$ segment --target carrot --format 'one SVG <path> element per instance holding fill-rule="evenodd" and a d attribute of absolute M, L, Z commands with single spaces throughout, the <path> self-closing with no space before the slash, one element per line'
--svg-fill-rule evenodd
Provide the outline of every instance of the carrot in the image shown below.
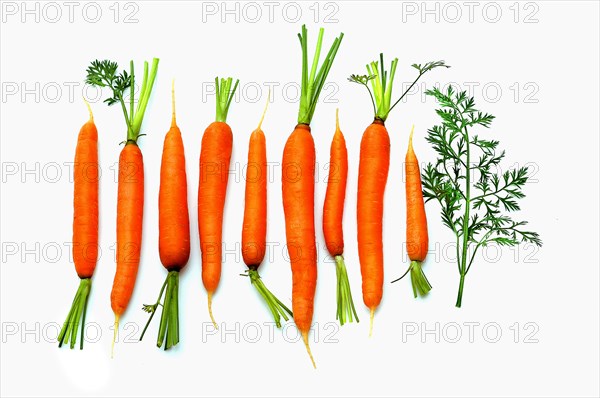
<path fill-rule="evenodd" d="M 233 138 L 231 129 L 226 120 L 229 108 L 239 81 L 238 79 L 231 90 L 232 78 L 222 79 L 215 78 L 216 90 L 216 121 L 210 124 L 205 131 L 202 137 L 200 159 L 199 163 L 200 173 L 198 193 L 198 224 L 202 257 L 202 280 L 208 295 L 208 306 L 209 314 L 214 326 L 218 328 L 212 312 L 212 298 L 218 286 L 221 273 L 222 249 L 222 232 L 223 216 Z"/>
<path fill-rule="evenodd" d="M 354 305 L 343 255 L 344 245 L 342 225 L 345 195 L 348 171 L 348 157 L 345 139 L 340 129 L 338 110 L 336 110 L 336 130 L 331 145 L 330 154 L 329 175 L 323 211 L 323 230 L 326 244 L 329 254 L 334 257 L 336 264 L 337 286 L 336 294 L 337 308 L 337 318 L 343 326 L 347 316 L 350 323 L 355 318 L 359 321 Z"/>
<path fill-rule="evenodd" d="M 267 171 L 266 138 L 261 128 L 270 98 L 269 94 L 264 111 L 258 126 L 251 134 L 249 142 L 247 170 L 245 193 L 245 203 L 242 233 L 242 253 L 243 259 L 248 268 L 248 275 L 252 284 L 268 305 L 277 326 L 281 328 L 281 317 L 288 321 L 293 314 L 264 284 L 258 272 L 258 268 L 264 259 L 266 248 L 267 202 Z"/>
<path fill-rule="evenodd" d="M 419 165 L 412 143 L 414 128 L 413 124 L 410 135 L 408 148 L 405 159 L 406 189 L 406 205 L 407 209 L 406 242 L 407 253 L 411 263 L 409 268 L 411 276 L 411 281 L 414 297 L 426 295 L 432 288 L 430 284 L 422 270 L 422 263 L 426 258 L 428 247 L 428 232 Z M 394 281 L 401 279 L 404 275 Z"/>
<path fill-rule="evenodd" d="M 370 311 L 370 336 L 372 332 L 374 312 L 382 300 L 384 271 L 383 266 L 383 250 L 382 231 L 383 203 L 385 188 L 387 181 L 390 159 L 390 139 L 386 128 L 382 121 L 376 119 L 365 131 L 361 140 L 358 179 L 357 214 L 357 230 L 360 267 L 363 280 L 362 285 L 363 299 L 364 303 Z"/>
<path fill-rule="evenodd" d="M 142 236 L 144 193 L 144 171 L 142 154 L 138 144 L 143 119 L 157 72 L 159 60 L 154 57 L 151 72 L 148 78 L 148 62 L 144 63 L 144 74 L 139 101 L 135 109 L 134 82 L 135 77 L 133 60 L 130 64 L 130 72 L 124 71 L 117 75 L 118 66 L 116 62 L 108 61 L 93 61 L 88 69 L 86 83 L 101 87 L 109 87 L 112 91 L 113 97 L 105 100 L 109 106 L 119 102 L 123 111 L 127 127 L 127 139 L 119 157 L 118 191 L 117 202 L 117 238 L 116 259 L 117 265 L 111 295 L 111 306 L 115 315 L 114 332 L 112 346 L 113 350 L 118 331 L 119 320 L 125 311 L 132 295 L 139 266 Z M 128 110 L 124 100 L 127 89 L 130 89 Z"/>
<path fill-rule="evenodd" d="M 375 114 L 374 122 L 366 128 L 361 140 L 358 183 L 357 212 L 357 228 L 359 257 L 363 282 L 362 286 L 364 303 L 370 310 L 370 336 L 372 332 L 374 314 L 381 301 L 383 293 L 384 264 L 382 230 L 382 224 L 385 189 L 389 170 L 390 154 L 390 140 L 388 132 L 385 126 L 385 122 L 390 112 L 402 99 L 416 83 L 424 73 L 436 67 L 445 66 L 443 61 L 428 63 L 424 65 L 417 64 L 411 65 L 419 71 L 419 75 L 395 103 L 391 104 L 392 87 L 398 60 L 393 59 L 389 73 L 384 69 L 383 54 L 380 54 L 380 63 L 375 61 L 367 66 L 368 75 L 352 75 L 349 80 L 365 86 L 369 92 Z M 371 81 L 373 93 L 369 87 L 369 81 Z"/>
<path fill-rule="evenodd" d="M 76 271 L 80 279 L 80 283 L 68 315 L 58 336 L 59 347 L 70 339 L 70 349 L 74 348 L 76 342 L 79 323 L 81 318 L 81 326 L 80 349 L 83 349 L 86 312 L 92 277 L 96 266 L 98 255 L 98 188 L 99 184 L 98 163 L 98 136 L 91 109 L 86 100 L 89 113 L 89 120 L 82 126 L 78 135 L 74 165 L 74 193 L 73 240 L 73 258 Z"/>
<path fill-rule="evenodd" d="M 165 137 L 162 154 L 159 196 L 159 254 L 162 264 L 168 272 L 167 278 L 162 286 L 156 303 L 151 305 L 144 305 L 143 309 L 151 315 L 140 337 L 141 341 L 160 303 L 163 293 L 166 288 L 157 342 L 159 348 L 165 343 L 165 351 L 179 342 L 179 321 L 178 306 L 179 272 L 184 268 L 188 261 L 190 253 L 190 232 L 187 193 L 187 183 L 184 148 L 181 132 L 176 122 L 174 80 L 172 86 L 172 113 L 171 126 Z"/>
<path fill-rule="evenodd" d="M 282 193 L 285 218 L 287 247 L 291 263 L 293 283 L 292 292 L 292 308 L 296 325 L 301 334 L 308 353 L 315 368 L 316 366 L 309 347 L 308 336 L 312 322 L 317 275 L 314 215 L 314 189 L 315 151 L 314 141 L 309 126 L 321 91 L 343 37 L 343 33 L 335 39 L 317 74 L 317 69 L 324 31 L 320 29 L 314 57 L 309 77 L 308 70 L 307 40 L 308 36 L 306 26 L 302 25 L 302 33 L 298 35 L 302 50 L 302 77 L 300 107 L 297 125 L 285 144 L 282 165 Z"/>

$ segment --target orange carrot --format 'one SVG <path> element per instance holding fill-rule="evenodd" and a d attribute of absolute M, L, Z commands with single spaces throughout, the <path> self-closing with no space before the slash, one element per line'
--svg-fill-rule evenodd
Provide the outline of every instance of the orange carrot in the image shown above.
<path fill-rule="evenodd" d="M 258 268 L 264 259 L 266 248 L 267 202 L 267 168 L 266 141 L 264 133 L 261 128 L 267 108 L 270 96 L 269 94 L 263 114 L 258 126 L 250 136 L 246 179 L 244 216 L 242 232 L 242 254 L 244 261 L 248 268 L 248 275 L 252 284 L 263 298 L 271 311 L 277 327 L 281 327 L 281 315 L 288 322 L 288 314 L 292 317 L 292 312 L 265 286 L 258 272 Z"/>
<path fill-rule="evenodd" d="M 288 139 L 284 147 L 282 167 L 283 172 L 282 189 L 286 228 L 286 239 L 292 270 L 293 283 L 292 294 L 292 308 L 296 325 L 306 342 L 312 322 L 317 275 L 314 215 L 314 183 L 315 149 L 310 127 L 305 124 L 298 124 Z"/>
<path fill-rule="evenodd" d="M 428 248 L 428 232 L 419 165 L 417 158 L 414 152 L 412 142 L 414 127 L 413 125 L 410 135 L 408 148 L 405 160 L 406 184 L 405 182 L 406 192 L 407 222 L 406 229 L 407 236 L 406 244 L 408 257 L 411 261 L 410 268 L 413 293 L 415 298 L 419 295 L 424 296 L 431 290 L 431 286 L 428 281 L 423 272 L 421 263 L 425 260 Z"/>
<path fill-rule="evenodd" d="M 120 153 L 119 162 L 117 205 L 117 242 L 116 255 L 117 267 L 111 293 L 111 306 L 117 320 L 125 311 L 132 295 L 136 279 L 140 257 L 141 246 L 144 197 L 144 177 L 143 158 L 140 148 L 134 143 L 127 143 Z"/>
<path fill-rule="evenodd" d="M 291 263 L 293 283 L 292 294 L 292 303 L 294 318 L 314 367 L 316 367 L 309 345 L 308 336 L 312 321 L 315 289 L 317 276 L 314 213 L 314 187 L 315 151 L 314 142 L 309 125 L 315 110 L 318 98 L 343 37 L 343 33 L 335 39 L 318 73 L 317 69 L 324 31 L 320 30 L 310 75 L 308 71 L 307 41 L 308 37 L 306 26 L 302 25 L 302 32 L 299 36 L 302 49 L 302 77 L 300 107 L 297 125 L 285 144 L 282 165 L 282 194 L 285 217 L 287 246 Z"/>
<path fill-rule="evenodd" d="M 267 200 L 267 175 L 266 140 L 263 132 L 260 126 L 251 133 L 249 144 L 246 182 L 245 189 L 245 203 L 242 234 L 242 253 L 243 259 L 246 265 L 256 268 L 261 264 L 265 254 L 266 246 Z"/>
<path fill-rule="evenodd" d="M 370 335 L 372 331 L 373 317 L 375 311 L 382 299 L 384 270 L 383 265 L 383 252 L 382 229 L 383 205 L 384 193 L 388 175 L 390 158 L 390 138 L 382 120 L 376 119 L 365 131 L 361 141 L 358 180 L 357 213 L 357 229 L 359 258 L 362 277 L 362 284 L 363 300 L 370 312 Z"/>
<path fill-rule="evenodd" d="M 389 73 L 384 69 L 383 54 L 380 54 L 380 62 L 373 62 L 367 66 L 368 75 L 352 75 L 349 80 L 365 86 L 369 91 L 375 113 L 374 122 L 364 131 L 361 143 L 358 183 L 357 226 L 359 256 L 363 281 L 363 301 L 370 311 L 370 336 L 372 332 L 374 314 L 381 301 L 383 294 L 384 259 L 383 252 L 382 227 L 384 196 L 388 176 L 390 157 L 390 137 L 384 124 L 390 112 L 404 97 L 426 71 L 445 65 L 443 61 L 426 63 L 425 65 L 413 64 L 412 66 L 419 71 L 419 75 L 397 101 L 391 104 L 392 87 L 398 60 L 393 59 Z M 369 87 L 369 81 L 371 81 L 373 93 Z"/>
<path fill-rule="evenodd" d="M 160 303 L 163 293 L 166 289 L 157 342 L 157 346 L 161 347 L 164 341 L 166 350 L 175 345 L 179 342 L 179 326 L 178 305 L 179 273 L 187 263 L 190 255 L 190 232 L 187 193 L 187 183 L 184 148 L 181 132 L 176 123 L 174 81 L 172 87 L 172 115 L 171 126 L 165 137 L 162 154 L 159 197 L 159 255 L 162 263 L 169 273 L 161 289 L 156 303 L 152 305 L 144 305 L 143 309 L 151 315 L 140 337 L 141 341 Z"/>
<path fill-rule="evenodd" d="M 70 348 L 74 348 L 76 342 L 79 323 L 81 318 L 81 328 L 80 349 L 83 349 L 86 312 L 92 277 L 96 266 L 98 255 L 98 188 L 99 184 L 98 163 L 98 153 L 97 149 L 98 139 L 97 131 L 90 106 L 86 101 L 89 112 L 89 120 L 81 128 L 78 137 L 74 165 L 74 206 L 73 229 L 73 258 L 76 271 L 80 279 L 80 284 L 72 304 L 71 308 L 58 337 L 59 347 L 70 339 Z"/>
<path fill-rule="evenodd" d="M 159 60 L 154 57 L 149 77 L 148 73 L 148 63 L 144 62 L 144 71 L 139 100 L 135 108 L 135 77 L 133 60 L 130 64 L 130 72 L 124 71 L 117 75 L 118 64 L 109 60 L 100 61 L 93 61 L 87 70 L 86 83 L 100 87 L 110 87 L 113 97 L 104 101 L 110 106 L 117 103 L 121 105 L 127 127 L 127 139 L 119 157 L 119 165 L 117 207 L 116 259 L 117 265 L 111 295 L 111 306 L 115 315 L 114 332 L 112 346 L 113 352 L 118 330 L 119 320 L 125 311 L 128 305 L 133 292 L 139 265 L 142 239 L 142 230 L 144 195 L 144 169 L 142 153 L 138 145 L 138 140 L 141 135 L 141 126 L 157 72 Z M 129 88 L 129 111 L 123 98 Z"/>
<path fill-rule="evenodd" d="M 212 298 L 218 286 L 221 273 L 222 249 L 222 230 L 224 206 L 226 195 L 233 138 L 231 128 L 226 122 L 228 110 L 239 82 L 238 79 L 231 90 L 232 78 L 220 80 L 216 77 L 216 121 L 210 124 L 205 131 L 202 138 L 199 167 L 200 171 L 200 176 L 198 192 L 198 224 L 202 257 L 202 280 L 208 295 L 208 308 L 210 317 L 216 329 L 217 325 L 212 313 Z"/>
<path fill-rule="evenodd" d="M 351 323 L 355 317 L 359 321 L 354 305 L 343 255 L 344 245 L 342 225 L 348 169 L 348 157 L 345 139 L 339 127 L 339 115 L 336 109 L 336 131 L 331 145 L 330 154 L 329 175 L 323 211 L 323 231 L 328 252 L 333 256 L 336 262 L 337 288 L 336 292 L 337 304 L 337 318 L 343 326 L 347 317 Z"/>

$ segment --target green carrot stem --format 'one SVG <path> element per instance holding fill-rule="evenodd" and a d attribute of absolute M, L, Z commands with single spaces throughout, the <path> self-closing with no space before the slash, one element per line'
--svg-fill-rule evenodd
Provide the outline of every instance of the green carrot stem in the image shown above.
<path fill-rule="evenodd" d="M 262 281 L 261 277 L 256 269 L 251 269 L 247 272 L 252 284 L 263 298 L 271 311 L 272 315 L 277 327 L 281 327 L 280 317 L 283 317 L 287 322 L 293 315 L 292 311 L 279 300 L 275 296 L 273 293 L 268 290 Z"/>
<path fill-rule="evenodd" d="M 179 338 L 178 294 L 179 276 L 179 271 L 170 271 L 167 276 L 160 291 L 158 298 L 155 304 L 149 305 L 144 305 L 143 309 L 151 315 L 141 335 L 140 340 L 142 340 L 148 327 L 152 320 L 156 311 L 161 304 L 161 300 L 164 292 L 164 299 L 162 305 L 162 309 L 157 341 L 157 347 L 162 347 L 166 350 L 179 343 Z"/>
<path fill-rule="evenodd" d="M 62 327 L 58 337 L 59 347 L 70 340 L 70 348 L 73 349 L 77 339 L 77 334 L 81 319 L 81 334 L 80 349 L 83 349 L 85 321 L 88 299 L 91 287 L 91 278 L 82 278 L 81 280 L 70 310 L 68 315 Z"/>
<path fill-rule="evenodd" d="M 311 69 L 309 75 L 308 64 L 308 32 L 306 26 L 303 24 L 301 32 L 298 36 L 299 37 L 302 51 L 302 70 L 301 87 L 300 106 L 298 116 L 298 124 L 304 124 L 309 125 L 313 117 L 317 102 L 340 45 L 344 35 L 343 32 L 335 39 L 328 53 L 320 67 L 318 67 L 322 45 L 324 29 L 320 29 Z"/>
<path fill-rule="evenodd" d="M 240 80 L 236 80 L 234 87 L 231 90 L 231 86 L 233 79 L 230 77 L 226 79 L 221 77 L 220 82 L 218 77 L 215 78 L 216 94 L 216 121 L 225 123 L 227 118 L 229 108 Z"/>
<path fill-rule="evenodd" d="M 336 291 L 337 311 L 336 320 L 337 318 L 342 326 L 347 322 L 353 322 L 354 317 L 358 323 L 359 319 L 354 305 L 350 286 L 344 259 L 342 255 L 335 256 L 336 265 L 337 287 Z"/>

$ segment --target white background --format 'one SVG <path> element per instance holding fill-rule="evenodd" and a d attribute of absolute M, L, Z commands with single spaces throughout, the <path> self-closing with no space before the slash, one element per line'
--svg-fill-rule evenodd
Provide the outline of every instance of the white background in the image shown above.
<path fill-rule="evenodd" d="M 58 9 L 28 3 L 34 14 L 25 14 L 21 2 L 3 2 L 1 36 L 2 109 L 1 122 L 2 191 L 1 354 L 1 395 L 99 396 L 342 395 L 470 396 L 475 395 L 599 395 L 598 117 L 599 9 L 597 2 L 476 3 L 471 15 L 465 3 L 340 2 L 316 5 L 275 6 L 270 23 L 268 4 L 256 2 L 263 16 L 255 23 L 256 8 L 239 3 L 237 13 L 223 14 L 222 3 L 139 1 L 129 6 L 97 3 L 103 14 L 94 24 L 95 10 L 77 2 L 70 23 L 68 6 L 58 1 Z M 456 82 L 466 89 L 469 84 L 480 108 L 497 116 L 490 131 L 481 131 L 482 137 L 499 139 L 507 154 L 504 166 L 529 164 L 535 171 L 535 183 L 527 185 L 520 215 L 545 241 L 539 252 L 528 246 L 481 253 L 467 278 L 462 310 L 454 308 L 458 278 L 449 231 L 442 226 L 437 205 L 427 204 L 431 251 L 424 268 L 434 288 L 427 300 L 413 300 L 409 279 L 390 284 L 408 265 L 403 251 L 405 208 L 402 167 L 410 125 L 415 124 L 415 150 L 421 162 L 434 161 L 435 155 L 424 139 L 427 128 L 438 122 L 432 100 L 416 93 L 392 112 L 387 124 L 393 145 L 385 208 L 385 295 L 376 316 L 373 338 L 368 338 L 368 312 L 362 303 L 356 241 L 356 177 L 361 133 L 373 118 L 366 91 L 345 79 L 352 73 L 366 73 L 363 66 L 381 53 L 399 58 L 395 94 L 416 75 L 410 63 L 444 59 L 453 68 L 431 72 L 422 80 L 427 84 Z M 246 278 L 238 275 L 246 269 L 238 252 L 243 211 L 243 170 L 249 134 L 255 127 L 267 95 L 267 81 L 277 85 L 263 128 L 267 135 L 269 162 L 280 162 L 284 142 L 296 123 L 297 109 L 293 87 L 285 96 L 283 85 L 299 81 L 301 60 L 297 37 L 302 22 L 309 26 L 311 49 L 319 26 L 325 26 L 327 46 L 338 31 L 346 34 L 329 78 L 328 98 L 322 98 L 312 123 L 319 165 L 315 214 L 318 245 L 324 247 L 320 225 L 325 173 L 336 107 L 340 107 L 341 125 L 347 140 L 350 164 L 345 216 L 346 260 L 361 323 L 335 327 L 335 267 L 321 251 L 312 346 L 319 370 L 313 370 L 292 323 L 269 338 L 269 327 L 262 326 L 258 340 L 253 322 L 263 325 L 271 316 Z M 124 66 L 133 58 L 138 68 L 155 55 L 162 60 L 139 142 L 144 155 L 146 179 L 143 254 L 134 295 L 122 321 L 121 338 L 112 361 L 109 355 L 113 315 L 108 301 L 115 269 L 114 258 L 116 191 L 114 172 L 125 130 L 120 108 L 104 106 L 82 83 L 90 60 L 110 58 Z M 170 122 L 170 79 L 176 78 L 178 120 L 186 148 L 193 253 L 180 281 L 181 344 L 168 353 L 155 348 L 156 319 L 143 342 L 135 342 L 147 318 L 141 304 L 154 301 L 166 273 L 157 258 L 157 198 L 162 141 Z M 214 314 L 222 326 L 220 334 L 209 334 L 205 291 L 201 284 L 196 215 L 198 160 L 202 132 L 214 118 L 214 96 L 207 92 L 215 75 L 239 77 L 243 94 L 231 106 L 228 119 L 235 137 L 224 229 L 226 255 L 220 287 L 214 299 Z M 72 234 L 72 185 L 66 163 L 72 162 L 78 130 L 88 117 L 81 95 L 90 97 L 99 134 L 102 171 L 100 237 L 102 253 L 94 277 L 88 312 L 90 340 L 99 328 L 99 340 L 86 342 L 84 351 L 56 348 L 56 327 L 64 320 L 78 284 L 67 246 Z M 273 255 L 260 269 L 266 283 L 288 305 L 291 298 L 291 271 L 283 256 L 284 226 L 279 168 L 269 186 L 268 240 L 273 243 Z M 470 342 L 468 322 L 478 322 Z M 463 335 L 453 344 L 457 324 Z M 492 344 L 498 328 L 503 332 L 498 342 Z M 125 16 L 133 12 L 134 22 L 124 23 Z M 296 7 L 301 11 L 301 19 L 294 23 Z"/>

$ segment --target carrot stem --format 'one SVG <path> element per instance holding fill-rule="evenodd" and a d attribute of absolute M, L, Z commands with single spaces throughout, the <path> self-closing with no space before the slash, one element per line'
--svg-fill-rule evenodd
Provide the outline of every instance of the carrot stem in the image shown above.
<path fill-rule="evenodd" d="M 320 29 L 317 43 L 309 76 L 308 65 L 308 34 L 306 26 L 303 24 L 301 33 L 298 35 L 302 50 L 302 69 L 300 107 L 298 117 L 298 124 L 304 124 L 309 125 L 313 117 L 318 99 L 344 35 L 343 33 L 336 37 L 328 53 L 320 67 L 318 67 L 324 32 L 323 28 Z"/>
<path fill-rule="evenodd" d="M 91 282 L 88 290 L 88 294 L 84 297 L 83 311 L 81 327 L 80 346 L 80 350 L 84 349 L 83 348 L 85 335 L 85 323 L 87 311 L 87 306 L 89 298 L 89 289 L 91 289 Z"/>
<path fill-rule="evenodd" d="M 270 309 L 277 327 L 281 328 L 281 315 L 287 322 L 289 319 L 288 315 L 293 318 L 293 312 L 286 306 L 271 292 L 268 289 L 264 284 L 257 270 L 250 269 L 248 272 L 248 276 L 250 277 L 251 283 L 257 290 L 266 302 Z"/>
<path fill-rule="evenodd" d="M 83 349 L 83 344 L 85 324 L 86 309 L 91 286 L 91 278 L 82 278 L 81 280 L 70 310 L 68 315 L 62 327 L 58 337 L 59 347 L 70 340 L 70 348 L 73 349 L 76 343 L 78 331 L 81 318 L 81 334 L 80 349 Z"/>
<path fill-rule="evenodd" d="M 420 261 L 411 261 L 410 271 L 414 297 L 417 299 L 418 295 L 422 297 L 426 295 L 432 288 L 424 273 L 423 274 L 422 266 Z"/>
<path fill-rule="evenodd" d="M 337 286 L 336 294 L 337 302 L 337 311 L 336 320 L 337 318 L 342 326 L 347 322 L 353 322 L 354 317 L 358 323 L 359 319 L 354 305 L 350 287 L 349 280 L 343 256 L 339 255 L 335 257 L 336 264 Z"/>
<path fill-rule="evenodd" d="M 156 308 L 160 305 L 160 301 L 167 285 L 168 279 L 168 277 L 163 284 L 161 289 L 157 300 L 155 304 L 151 305 L 144 304 L 143 306 L 143 310 L 151 314 L 149 319 L 146 324 L 142 332 L 139 340 L 142 341 L 147 329 L 151 322 L 156 312 Z"/>
<path fill-rule="evenodd" d="M 131 114 L 130 117 L 133 137 L 128 136 L 128 140 L 136 141 L 140 134 L 141 127 L 146 108 L 150 98 L 150 96 L 157 73 L 158 69 L 159 59 L 154 58 L 153 61 L 149 79 L 148 78 L 148 62 L 145 62 L 144 67 L 144 80 L 143 85 L 144 89 L 140 97 L 135 115 Z"/>
<path fill-rule="evenodd" d="M 130 115 L 134 115 L 135 90 L 135 82 L 134 63 L 132 59 L 130 62 L 130 74 L 131 78 L 130 91 Z"/>
<path fill-rule="evenodd" d="M 230 77 L 226 79 L 221 77 L 219 84 L 219 78 L 215 76 L 216 96 L 216 121 L 225 123 L 226 121 L 229 108 L 239 83 L 239 78 L 235 83 L 235 84 L 232 90 L 231 86 L 233 79 Z"/>
<path fill-rule="evenodd" d="M 401 280 L 410 272 L 412 268 L 412 263 L 403 274 L 398 278 L 390 282 L 393 283 L 397 282 Z"/>
<path fill-rule="evenodd" d="M 465 274 L 461 274 L 460 280 L 459 287 L 458 295 L 456 305 L 457 308 L 460 308 L 462 304 L 462 299 L 464 286 Z"/>
<path fill-rule="evenodd" d="M 178 314 L 179 314 L 178 298 L 179 282 L 178 284 L 179 278 L 179 273 L 177 273 L 175 285 L 173 289 L 173 296 L 174 296 L 172 316 L 173 322 L 173 326 L 174 345 L 178 344 L 179 340 L 179 318 Z"/>
<path fill-rule="evenodd" d="M 373 76 L 371 82 L 376 104 L 376 113 L 375 117 L 384 121 L 385 121 L 391 109 L 390 105 L 392 92 L 393 82 L 398 61 L 397 57 L 392 60 L 391 67 L 389 74 L 385 69 L 384 64 L 383 54 L 380 54 L 380 62 L 374 61 L 369 65 L 367 65 L 367 69 L 369 76 Z"/>
<path fill-rule="evenodd" d="M 166 285 L 166 290 L 161 317 L 157 341 L 157 347 L 161 348 L 164 342 L 165 351 L 179 342 L 178 292 L 179 276 L 179 271 L 170 271 L 167 276 L 159 297 L 159 301 L 153 306 L 145 306 L 145 309 L 150 309 L 152 313 L 151 317 L 146 326 L 150 323 L 160 301 L 160 297 Z M 142 333 L 140 340 L 144 337 Z"/>

